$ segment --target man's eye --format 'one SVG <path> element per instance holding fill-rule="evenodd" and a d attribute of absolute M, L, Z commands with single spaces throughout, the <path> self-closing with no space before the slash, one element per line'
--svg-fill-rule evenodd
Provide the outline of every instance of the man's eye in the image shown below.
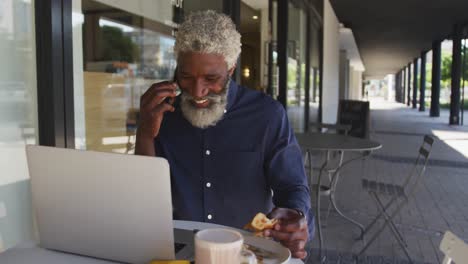
<path fill-rule="evenodd" d="M 218 78 L 216 77 L 206 77 L 205 80 L 210 82 L 214 82 L 218 80 Z"/>

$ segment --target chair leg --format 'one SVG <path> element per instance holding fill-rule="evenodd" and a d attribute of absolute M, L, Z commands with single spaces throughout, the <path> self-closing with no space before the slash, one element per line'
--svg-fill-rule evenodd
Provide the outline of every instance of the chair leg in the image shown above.
<path fill-rule="evenodd" d="M 394 199 L 392 199 L 392 200 L 388 202 L 386 206 L 382 209 L 380 205 L 377 201 L 376 201 L 379 212 L 378 214 L 373 220 L 365 229 L 365 233 L 369 232 L 373 226 L 377 223 L 379 219 L 383 216 L 385 211 L 387 211 L 391 204 L 393 203 Z M 358 255 L 361 255 L 373 242 L 383 230 L 384 230 L 388 223 L 386 222 L 387 223 L 383 224 L 365 245 Z M 374 197 L 375 193 L 373 192 L 369 192 L 370 196 L 375 199 Z"/>
<path fill-rule="evenodd" d="M 377 238 L 380 234 L 386 227 L 388 225 L 384 224 L 377 231 L 365 244 L 361 250 L 357 255 L 357 256 L 361 256 L 370 246 Z M 366 228 L 365 233 L 366 233 L 371 230 L 372 226 L 380 219 L 383 213 L 379 209 L 379 213 L 373 220 Z M 387 203 L 387 208 L 383 209 L 385 210 L 387 209 L 391 202 L 390 200 L 388 204 Z M 373 194 L 369 193 L 370 196 L 373 196 L 371 195 Z M 378 204 L 377 207 L 379 207 Z"/>
<path fill-rule="evenodd" d="M 384 217 L 386 222 L 389 223 L 391 228 L 393 232 L 404 246 L 404 247 L 408 247 L 408 246 L 405 240 L 401 234 L 398 230 L 396 226 L 393 221 L 393 217 L 389 216 L 387 212 L 384 209 L 383 203 L 382 203 L 380 199 L 377 195 L 376 193 L 373 193 L 374 198 L 378 204 L 381 212 L 382 213 Z"/>
<path fill-rule="evenodd" d="M 374 218 L 372 222 L 365 227 L 364 231 L 364 235 L 372 228 L 382 216 L 383 215 L 382 211 L 379 210 L 379 211 L 378 215 Z M 395 197 L 394 197 L 389 201 L 388 201 L 384 208 L 384 211 L 387 211 L 390 206 L 396 201 Z"/>
<path fill-rule="evenodd" d="M 397 212 L 394 212 L 390 217 L 387 213 L 384 206 L 380 200 L 375 192 L 371 192 L 371 195 L 377 203 L 378 207 L 385 219 L 385 222 L 381 227 L 373 236 L 369 241 L 358 254 L 358 256 L 362 255 L 368 248 L 384 230 L 387 226 L 388 225 L 390 224 L 390 229 L 394 235 L 404 252 L 410 263 L 414 263 L 413 262 L 407 249 L 407 245 L 403 238 L 402 237 L 401 233 L 396 229 L 396 227 L 392 221 Z M 402 207 L 400 204 L 397 209 L 399 211 Z"/>
<path fill-rule="evenodd" d="M 325 217 L 325 226 L 328 226 L 328 222 L 329 216 L 331 212 L 331 208 L 332 206 L 330 200 L 327 207 L 327 213 Z"/>
<path fill-rule="evenodd" d="M 335 186 L 332 186 L 333 180 L 333 176 L 334 172 L 329 170 L 328 171 L 328 176 L 330 187 L 330 192 L 332 192 L 333 188 L 336 187 L 336 183 Z M 330 199 L 327 208 L 327 213 L 325 219 L 325 224 L 328 225 L 328 221 L 332 206 L 332 203 Z M 343 158 L 344 152 L 342 151 L 340 151 L 340 156 L 339 165 L 340 167 L 343 162 Z M 330 194 L 331 196 L 331 193 Z"/>
<path fill-rule="evenodd" d="M 326 159 L 321 168 L 318 175 L 316 193 L 316 223 L 319 242 L 319 260 L 321 264 L 324 260 L 323 257 L 323 247 L 324 241 L 321 228 L 321 218 L 320 209 L 321 195 L 320 193 L 321 179 L 324 171 L 328 165 L 328 159 Z"/>

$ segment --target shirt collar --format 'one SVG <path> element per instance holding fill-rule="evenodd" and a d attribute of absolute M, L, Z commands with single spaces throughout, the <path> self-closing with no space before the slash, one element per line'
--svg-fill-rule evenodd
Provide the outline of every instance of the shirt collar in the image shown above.
<path fill-rule="evenodd" d="M 229 83 L 228 93 L 227 100 L 226 111 L 228 111 L 231 109 L 235 102 L 237 95 L 238 90 L 238 86 L 236 82 L 235 81 L 231 79 Z"/>

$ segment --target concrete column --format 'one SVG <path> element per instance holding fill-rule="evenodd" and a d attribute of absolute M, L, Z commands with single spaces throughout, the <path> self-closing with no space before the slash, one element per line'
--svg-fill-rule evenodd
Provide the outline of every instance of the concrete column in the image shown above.
<path fill-rule="evenodd" d="M 407 105 L 410 106 L 411 104 L 411 64 L 412 63 L 408 64 L 407 69 L 408 74 L 407 83 L 408 90 L 407 93 Z"/>
<path fill-rule="evenodd" d="M 313 77 L 312 92 L 312 102 L 314 102 L 315 103 L 316 101 L 318 86 L 317 78 L 319 77 L 318 73 L 318 69 L 314 68 L 313 69 Z"/>
<path fill-rule="evenodd" d="M 441 79 L 441 41 L 435 41 L 432 45 L 433 58 L 432 67 L 432 81 L 431 94 L 431 98 L 430 117 L 440 117 L 440 105 L 439 101 L 440 97 Z"/>
<path fill-rule="evenodd" d="M 277 27 L 277 49 L 278 55 L 277 59 L 278 65 L 278 87 L 279 91 L 277 100 L 287 109 L 287 74 L 288 66 L 287 62 L 288 58 L 288 52 L 287 48 L 288 42 L 288 1 L 278 1 L 277 10 L 278 10 Z"/>
<path fill-rule="evenodd" d="M 401 103 L 405 104 L 406 94 L 406 76 L 407 78 L 406 68 L 403 68 L 402 71 L 402 90 L 401 99 Z"/>
<path fill-rule="evenodd" d="M 422 52 L 421 55 L 421 64 L 420 83 L 420 96 L 419 103 L 420 101 L 419 110 L 421 112 L 425 111 L 425 100 L 426 80 L 426 52 Z"/>
<path fill-rule="evenodd" d="M 449 125 L 460 125 L 460 89 L 462 62 L 462 55 L 461 51 L 462 45 L 462 39 L 463 27 L 458 24 L 454 26 L 453 41 L 453 52 L 452 65 L 451 88 L 450 116 Z"/>
<path fill-rule="evenodd" d="M 396 97 L 394 99 L 397 103 L 398 101 L 398 85 L 399 73 L 398 71 L 395 75 L 394 91 L 395 92 L 394 96 Z"/>
<path fill-rule="evenodd" d="M 412 108 L 415 109 L 417 108 L 417 100 L 418 82 L 418 59 L 416 58 L 413 63 L 413 93 Z"/>
<path fill-rule="evenodd" d="M 310 60 L 311 52 L 311 33 L 311 16 L 310 12 L 307 12 L 306 19 L 306 36 L 305 65 L 305 103 L 304 112 L 305 110 L 304 119 L 304 132 L 308 132 L 309 131 L 310 121 L 309 123 L 310 115 L 310 89 L 311 85 L 310 83 L 310 79 L 311 71 L 310 73 L 311 63 L 311 58 Z"/>
<path fill-rule="evenodd" d="M 395 101 L 397 102 L 401 102 L 400 97 L 401 99 L 401 71 L 400 71 L 396 74 L 395 81 Z"/>
<path fill-rule="evenodd" d="M 345 50 L 340 50 L 340 61 L 339 82 L 339 99 L 349 99 L 349 94 L 348 90 L 350 85 L 349 84 L 350 75 L 349 73 L 350 69 L 349 65 L 349 61 L 347 57 L 347 51 Z"/>

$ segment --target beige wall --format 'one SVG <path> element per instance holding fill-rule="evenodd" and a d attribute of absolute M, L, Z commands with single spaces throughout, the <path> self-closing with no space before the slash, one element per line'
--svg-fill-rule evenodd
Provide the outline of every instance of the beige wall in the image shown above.
<path fill-rule="evenodd" d="M 353 67 L 351 65 L 349 76 L 350 76 L 349 87 L 349 98 L 347 99 L 357 100 L 361 100 L 362 98 L 362 92 L 361 94 L 362 86 L 362 71 L 357 70 Z"/>
<path fill-rule="evenodd" d="M 337 114 L 339 91 L 339 76 L 340 54 L 339 26 L 339 22 L 331 5 L 329 0 L 324 0 L 324 23 L 323 54 L 323 101 L 322 122 L 327 123 L 336 123 Z"/>
<path fill-rule="evenodd" d="M 339 99 L 347 99 L 348 97 L 349 92 L 350 74 L 350 65 L 349 61 L 347 57 L 347 51 L 345 50 L 340 50 L 340 67 L 339 72 L 340 70 L 339 77 Z"/>

